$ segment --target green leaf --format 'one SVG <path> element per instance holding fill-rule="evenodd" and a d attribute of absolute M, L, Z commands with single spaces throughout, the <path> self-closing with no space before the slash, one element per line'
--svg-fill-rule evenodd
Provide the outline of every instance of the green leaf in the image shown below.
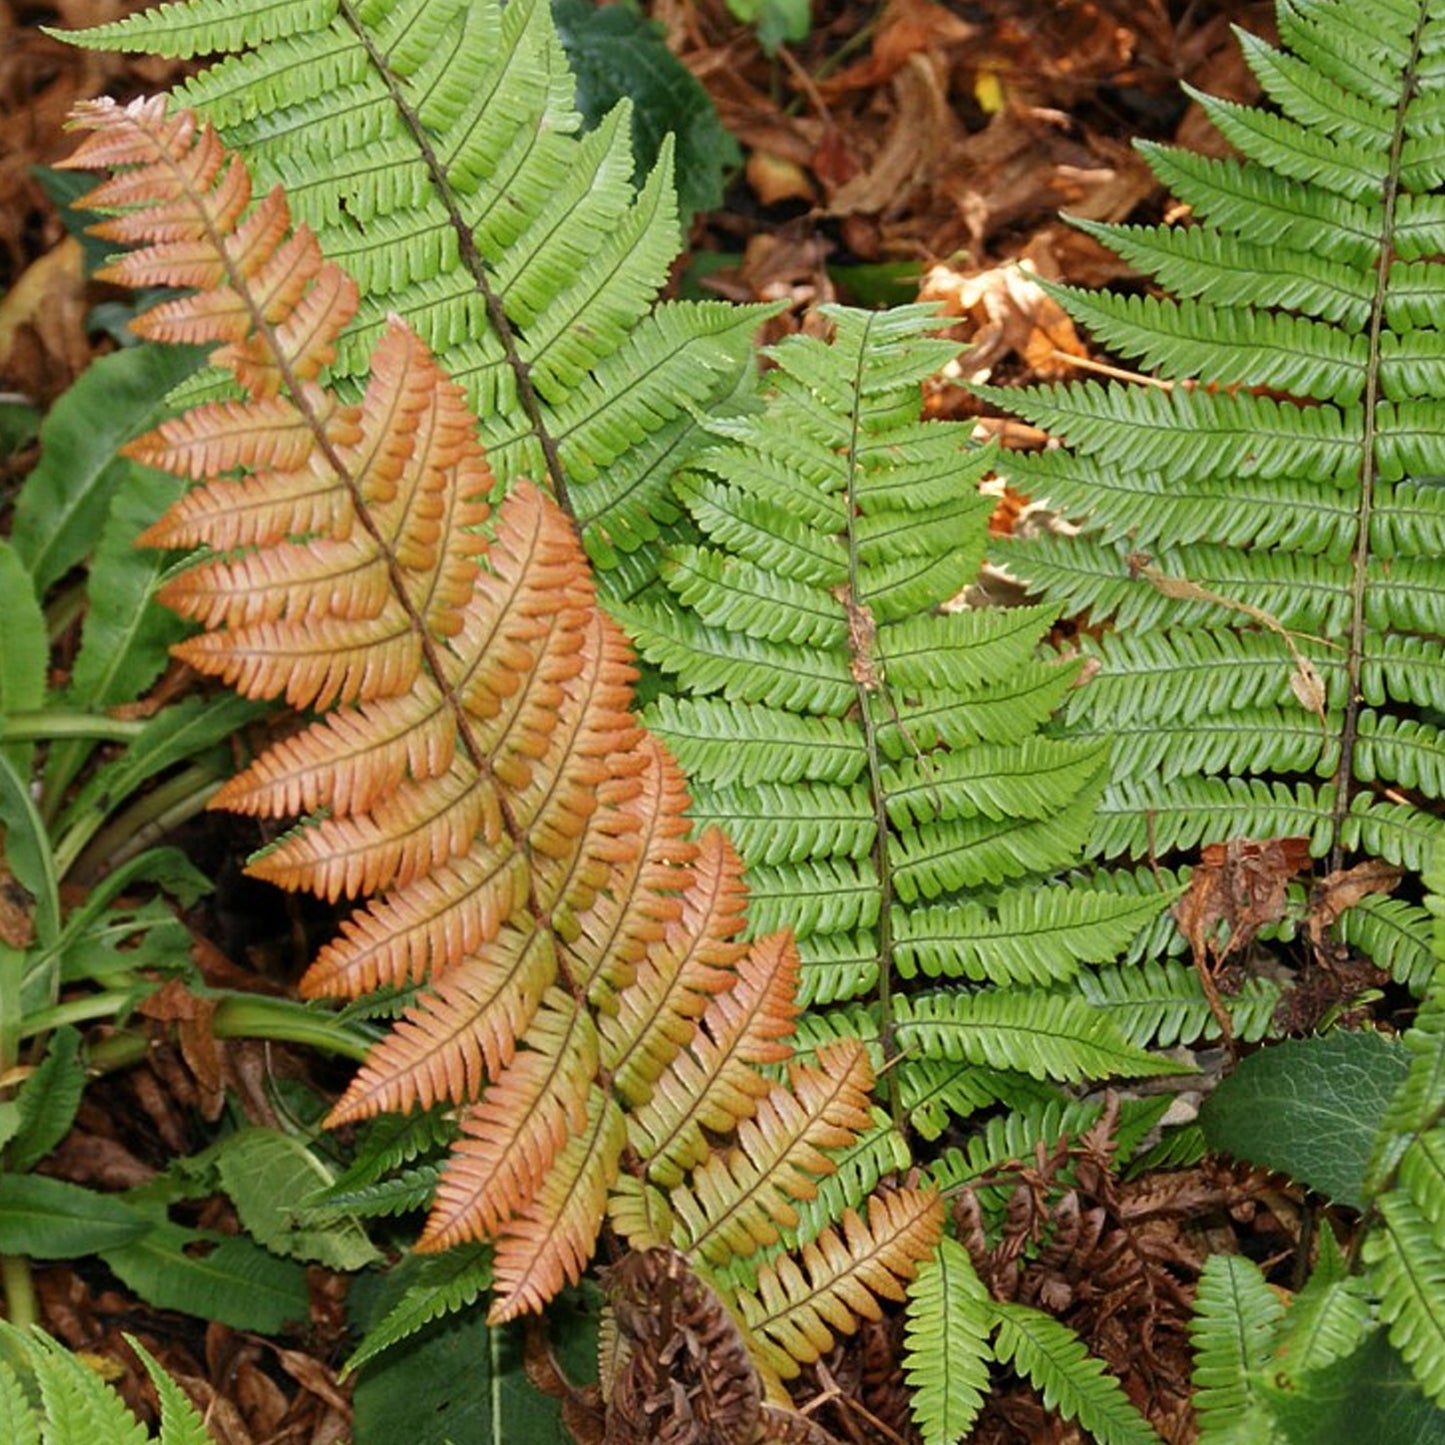
<path fill-rule="evenodd" d="M 0 1353 L 0 1438 L 14 1445 L 40 1445 L 39 1423 L 17 1373 Z M 0 1352 L 5 1350 L 8 1343 L 14 1349 L 13 1341 L 20 1333 L 7 1323 L 0 1321 Z"/>
<path fill-rule="evenodd" d="M 27 891 L 32 901 L 36 940 L 41 948 L 53 947 L 60 934 L 60 908 L 58 882 L 48 836 L 31 798 L 28 782 L 17 774 L 4 754 L 0 752 L 0 825 L 4 831 L 4 858 L 14 882 Z M 0 1031 L 19 1026 L 19 1019 L 0 1018 Z"/>
<path fill-rule="evenodd" d="M 91 566 L 88 590 L 89 606 L 72 674 L 69 696 L 74 705 L 98 709 L 137 699 L 167 665 L 169 647 L 191 629 L 174 614 L 152 600 L 169 561 L 167 553 L 135 547 L 135 538 L 178 498 L 185 486 L 178 478 L 139 468 L 113 497 Z"/>
<path fill-rule="evenodd" d="M 157 1308 L 181 1310 L 204 1319 L 215 1319 L 234 1328 L 272 1334 L 307 1319 L 309 1306 L 305 1269 L 298 1263 L 277 1257 L 244 1237 L 220 1237 L 169 1223 L 154 1224 L 146 1220 L 147 1230 L 139 1239 L 102 1252 L 103 1259 L 125 1285 Z"/>
<path fill-rule="evenodd" d="M 60 1180 L 30 1175 L 0 1174 L 0 1254 L 23 1254 L 39 1259 L 64 1259 L 121 1246 L 146 1234 L 151 1223 L 123 1199 Z"/>
<path fill-rule="evenodd" d="M 1287 1377 L 1263 1376 L 1259 1387 L 1289 1445 L 1445 1445 L 1445 1412 L 1426 1399 L 1382 1331 L 1375 1330 L 1351 1353 L 1325 1369 Z"/>
<path fill-rule="evenodd" d="M 965 1438 L 977 1417 L 989 1385 L 991 1301 L 963 1246 L 946 1235 L 933 1255 L 922 1264 L 908 1292 L 904 1368 L 911 1395 L 910 1411 L 926 1445 L 950 1445 Z"/>
<path fill-rule="evenodd" d="M 113 500 L 138 485 L 137 476 L 147 470 L 116 454 L 124 442 L 152 426 L 161 417 L 168 392 L 196 369 L 202 354 L 196 347 L 145 345 L 125 349 L 94 362 L 52 407 L 41 429 L 42 457 L 21 488 L 16 504 L 12 540 L 16 553 L 31 575 L 36 594 L 42 598 L 51 585 L 95 549 Z"/>
<path fill-rule="evenodd" d="M 80 1057 L 80 1035 L 73 1027 L 65 1026 L 52 1033 L 44 1058 L 22 1086 L 17 1099 L 21 1123 L 7 1150 L 7 1162 L 16 1172 L 29 1170 L 54 1148 L 69 1131 L 80 1103 L 85 1083 L 85 1069 Z"/>
<path fill-rule="evenodd" d="M 383 1352 L 422 1331 L 430 1323 L 470 1307 L 491 1284 L 491 1247 L 474 1245 L 451 1249 L 437 1256 L 412 1255 L 392 1270 L 371 1312 L 372 1320 L 362 1341 L 345 1366 L 348 1373 L 356 1370 Z"/>
<path fill-rule="evenodd" d="M 631 101 L 632 131 L 639 180 L 654 168 L 668 134 L 674 135 L 677 194 L 686 221 L 693 212 L 714 209 L 722 204 L 725 173 L 741 164 L 739 145 L 721 124 L 710 97 L 696 78 L 667 47 L 660 26 L 633 9 L 618 5 L 598 7 L 581 0 L 553 0 L 552 13 L 577 82 L 577 106 L 591 127 L 621 100 Z"/>
<path fill-rule="evenodd" d="M 1159 1436 L 1129 1400 L 1118 1380 L 1109 1373 L 1102 1361 L 1090 1355 L 1083 1343 L 1072 1330 L 1042 1311 L 1018 1304 L 994 1303 L 997 1326 L 995 1353 L 1000 1362 L 1009 1363 L 1041 1393 L 1046 1408 L 1058 1411 L 1065 1419 L 1077 1421 L 1101 1445 L 1163 1445 Z"/>
<path fill-rule="evenodd" d="M 1408 1055 L 1401 1045 L 1378 1034 L 1337 1032 L 1323 1037 L 1289 1040 L 1247 1057 L 1205 1102 L 1199 1115 L 1209 1147 L 1283 1173 L 1343 1205 L 1361 1209 L 1366 1165 L 1387 1104 L 1408 1070 Z"/>
<path fill-rule="evenodd" d="M 485 1326 L 477 1310 L 470 1311 L 435 1323 L 386 1352 L 363 1372 L 355 1391 L 355 1445 L 462 1445 L 572 1445 L 573 1438 L 562 1426 L 559 1403 L 541 1393 L 527 1380 L 522 1364 L 522 1328 Z M 595 1307 L 578 1310 L 579 1295 L 564 1296 L 554 1311 L 564 1332 L 557 1351 L 569 1374 L 576 1378 L 578 1356 L 595 1355 Z"/>
<path fill-rule="evenodd" d="M 244 1228 L 257 1242 L 280 1255 L 318 1262 L 336 1270 L 354 1271 L 381 1258 L 357 1220 L 342 1216 L 325 1223 L 299 1223 L 302 1211 L 310 1197 L 333 1182 L 332 1173 L 300 1139 L 277 1130 L 254 1127 L 241 1130 L 224 1141 L 216 1157 L 222 1186 L 234 1203 Z"/>
<path fill-rule="evenodd" d="M 4 646 L 0 650 L 0 725 L 7 715 L 38 709 L 45 699 L 49 649 L 45 623 L 32 577 L 12 544 L 0 538 L 0 617 L 4 617 Z M 32 746 L 28 743 L 7 744 L 4 752 L 18 773 L 28 776 Z"/>

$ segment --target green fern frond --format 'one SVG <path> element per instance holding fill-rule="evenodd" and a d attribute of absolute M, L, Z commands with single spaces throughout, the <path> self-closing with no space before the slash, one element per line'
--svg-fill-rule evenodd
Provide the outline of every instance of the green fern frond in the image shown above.
<path fill-rule="evenodd" d="M 1153 144 L 1140 150 L 1189 213 L 1187 225 L 1148 227 L 1079 224 L 1158 283 L 1147 295 L 1121 296 L 1048 288 L 1104 344 L 1160 377 L 1161 386 L 1082 382 L 984 394 L 1046 428 L 1067 445 L 1007 459 L 1010 480 L 1077 524 L 1077 536 L 1035 535 L 995 546 L 995 556 L 1047 603 L 1092 617 L 1098 673 L 1069 699 L 1069 720 L 1085 736 L 1112 739 L 1112 776 L 1089 845 L 1098 856 L 1150 859 L 1233 838 L 1303 837 L 1332 870 L 1370 854 L 1418 872 L 1442 833 L 1445 751 L 1436 716 L 1445 697 L 1445 595 L 1438 564 L 1445 521 L 1438 399 L 1445 391 L 1445 347 L 1438 328 L 1442 246 L 1438 125 L 1445 89 L 1433 61 L 1434 0 L 1411 0 L 1364 15 L 1326 0 L 1279 4 L 1279 47 L 1241 35 L 1245 58 L 1269 99 L 1254 107 L 1195 96 L 1237 155 L 1216 160 Z M 1370 897 L 1337 930 L 1418 989 L 1424 983 L 1426 939 L 1419 910 Z"/>
<path fill-rule="evenodd" d="M 966 1251 L 955 1239 L 944 1237 L 934 1254 L 922 1264 L 908 1294 L 904 1370 L 912 1393 L 911 1412 L 926 1445 L 955 1445 L 966 1437 L 980 1411 L 989 1384 L 990 1336 L 993 1323 L 993 1304 Z"/>
<path fill-rule="evenodd" d="M 760 310 L 714 303 L 656 303 L 680 242 L 669 145 L 638 188 L 625 104 L 585 136 L 574 101 L 574 82 L 546 0 L 458 4 L 451 0 L 373 0 L 343 8 L 331 0 L 273 0 L 257 7 L 219 0 L 186 0 L 66 37 L 102 49 L 225 56 L 178 87 L 176 102 L 200 111 L 252 165 L 262 189 L 279 182 L 326 252 L 361 282 L 362 307 L 340 342 L 332 380 L 359 377 L 389 316 L 404 317 L 466 391 L 499 482 L 534 476 L 572 506 L 594 560 L 631 563 L 616 580 L 628 590 L 644 585 L 658 560 L 650 545 L 675 513 L 666 480 L 701 439 L 695 416 L 724 406 L 745 372 Z"/>
<path fill-rule="evenodd" d="M 60 1344 L 38 1331 L 25 1331 L 0 1320 L 0 1432 L 9 1445 L 94 1445 L 101 1440 L 118 1445 L 145 1445 L 153 1439 L 160 1445 L 212 1445 L 213 1439 L 196 1408 L 150 1354 L 136 1340 L 126 1337 L 155 1385 L 160 1407 L 159 1433 L 153 1438 L 99 1373 Z"/>
<path fill-rule="evenodd" d="M 1115 1021 L 1121 1035 L 1137 1047 L 1152 1043 L 1161 1049 L 1218 1037 L 1219 1025 L 1205 994 L 1197 970 L 1176 960 L 1149 960 L 1141 964 L 1104 968 L 1080 974 L 1079 990 L 1093 1006 Z M 1260 1041 L 1269 1031 L 1282 993 L 1278 983 L 1252 976 L 1238 993 L 1221 998 L 1230 1016 L 1234 1038 L 1248 1042 Z"/>
<path fill-rule="evenodd" d="M 923 1057 L 962 1060 L 988 1067 L 1017 1070 L 1038 1079 L 1049 1077 L 1071 1080 L 1116 1076 L 1139 1077 L 1179 1072 L 1179 1063 L 1153 1055 L 1128 1043 L 1113 1023 L 1080 997 L 1023 989 L 1003 989 L 966 993 L 939 993 L 898 999 L 896 1036 L 900 1047 L 917 1049 Z"/>
<path fill-rule="evenodd" d="M 1267 1365 L 1284 1315 L 1284 1307 L 1265 1282 L 1258 1266 L 1240 1256 L 1217 1254 L 1209 1257 L 1201 1274 L 1190 1332 L 1195 1351 L 1194 1400 L 1202 1444 L 1249 1439 L 1268 1440 L 1271 1436 L 1264 1404 L 1260 1401 L 1250 1376 Z"/>
<path fill-rule="evenodd" d="M 1415 1179 L 1401 1189 L 1388 1192 L 1375 1200 L 1384 1224 L 1366 1236 L 1363 1254 L 1369 1268 L 1368 1281 L 1377 1295 L 1379 1315 L 1389 1326 L 1389 1336 L 1428 1398 L 1445 1408 L 1445 1210 L 1440 1206 L 1445 1197 L 1445 1128 L 1435 1130 L 1429 1180 Z"/>
<path fill-rule="evenodd" d="M 1117 1379 L 1108 1372 L 1102 1361 L 1090 1355 L 1081 1340 L 1067 1327 L 1043 1311 L 1017 1304 L 996 1303 L 993 1308 L 996 1324 L 993 1353 L 1001 1363 L 1010 1364 L 1041 1393 L 1046 1407 L 1080 1424 L 1099 1445 L 1161 1445 L 1161 1439 L 1127 1397 Z"/>
<path fill-rule="evenodd" d="M 409 1256 L 389 1274 L 375 1313 L 376 1320 L 345 1365 L 350 1374 L 394 1344 L 412 1336 L 429 1323 L 475 1303 L 492 1284 L 491 1252 L 490 1246 L 464 1245 L 434 1256 Z"/>

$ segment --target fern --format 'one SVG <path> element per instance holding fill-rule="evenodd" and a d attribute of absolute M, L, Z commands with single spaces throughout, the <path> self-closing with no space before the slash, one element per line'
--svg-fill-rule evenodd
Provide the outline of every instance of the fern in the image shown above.
<path fill-rule="evenodd" d="M 100 1373 L 44 1334 L 23 1331 L 0 1320 L 0 1434 L 13 1445 L 89 1445 L 101 1439 L 119 1445 L 211 1445 L 213 1438 L 195 1407 L 153 1357 L 135 1339 L 126 1340 L 139 1357 L 156 1390 L 160 1408 L 159 1433 L 152 1436 L 129 1411 L 119 1395 L 106 1384 Z"/>
<path fill-rule="evenodd" d="M 906 1338 L 908 1381 L 913 1392 L 913 1415 L 927 1445 L 949 1445 L 966 1437 L 980 1410 L 988 1387 L 989 1336 L 992 1319 L 991 1301 L 966 1252 L 958 1242 L 947 1237 L 921 1271 L 908 1299 L 908 1330 Z"/>
<path fill-rule="evenodd" d="M 209 341 L 245 397 L 201 404 L 134 443 L 137 455 L 200 481 L 146 536 L 204 549 L 165 589 L 166 601 L 208 626 L 177 652 L 256 698 L 280 695 L 318 715 L 222 789 L 218 802 L 263 816 L 310 815 L 252 862 L 253 873 L 330 898 L 369 895 L 302 981 L 310 994 L 353 997 L 380 986 L 415 992 L 330 1115 L 331 1124 L 420 1109 L 382 1132 L 369 1163 L 339 1182 L 342 1196 L 388 1207 L 411 1200 L 425 1172 L 378 1184 L 378 1171 L 449 1145 L 419 1250 L 490 1244 L 488 1252 L 459 1255 L 409 1288 L 362 1348 L 363 1359 L 491 1286 L 494 1323 L 540 1307 L 587 1266 L 605 1217 L 639 1249 L 679 1247 L 705 1272 L 772 1240 L 875 1121 L 867 1105 L 874 1072 L 861 1042 L 839 1039 L 777 1083 L 760 1071 L 789 1059 L 797 960 L 786 934 L 736 941 L 746 922 L 740 860 L 715 829 L 692 841 L 687 796 L 674 762 L 630 714 L 632 673 L 622 638 L 594 602 L 586 563 L 567 518 L 532 485 L 518 482 L 491 516 L 491 480 L 462 397 L 400 318 L 382 336 L 362 403 L 348 404 L 319 380 L 356 298 L 354 284 L 290 218 L 279 189 L 251 207 L 248 173 L 192 115 L 144 101 L 87 106 L 80 119 L 93 132 L 72 162 L 114 169 L 88 202 L 115 213 L 98 231 L 139 246 L 111 266 L 112 279 L 199 288 L 146 314 L 138 327 L 155 338 Z M 825 1231 L 797 1242 L 832 1271 L 815 1304 L 839 1330 L 876 1311 L 871 1291 L 894 1295 L 937 1237 L 941 1204 L 930 1191 L 902 1190 L 859 1239 L 845 1212 L 846 1248 Z M 671 1186 L 670 1208 L 649 1176 Z"/>
<path fill-rule="evenodd" d="M 1149 144 L 1143 154 L 1190 211 L 1187 225 L 1082 227 L 1158 282 L 1158 294 L 1115 295 L 1049 288 L 1105 345 L 1164 379 L 1163 387 L 1089 382 L 988 393 L 1068 444 L 1007 461 L 1011 481 L 1076 522 L 1079 536 L 1013 540 L 995 554 L 1049 605 L 1091 613 L 1099 673 L 1068 700 L 1067 715 L 1083 736 L 1110 740 L 1111 776 L 1089 843 L 1095 855 L 1141 859 L 1231 838 L 1303 836 L 1333 870 L 1364 853 L 1419 871 L 1439 834 L 1445 758 L 1436 718 L 1445 695 L 1441 656 L 1439 449 L 1432 401 L 1444 380 L 1432 296 L 1439 286 L 1438 162 L 1432 133 L 1441 82 L 1428 58 L 1442 15 L 1431 0 L 1370 12 L 1324 0 L 1279 6 L 1280 49 L 1244 36 L 1245 55 L 1273 106 L 1259 109 L 1196 97 L 1238 156 L 1216 161 Z M 1368 897 L 1345 919 L 1340 932 L 1418 991 L 1427 981 L 1428 920 L 1418 904 Z"/>
<path fill-rule="evenodd" d="M 993 1306 L 998 1326 L 994 1348 L 998 1360 L 1011 1364 L 1039 1390 L 1046 1406 L 1079 1423 L 1101 1445 L 1156 1445 L 1160 1438 L 1126 1397 L 1118 1381 L 1107 1374 L 1103 1362 L 1090 1357 L 1082 1343 L 1068 1328 L 1044 1312 L 1023 1305 L 999 1303 Z"/>
<path fill-rule="evenodd" d="M 1238 1256 L 1214 1255 L 1207 1260 L 1201 1275 L 1191 1333 L 1197 1358 L 1193 1375 L 1201 1441 L 1216 1445 L 1220 1442 L 1271 1438 L 1266 1415 L 1253 1376 L 1267 1365 L 1284 1308 L 1266 1284 L 1257 1265 Z"/>
<path fill-rule="evenodd" d="M 987 612 L 945 607 L 972 575 L 984 548 L 988 503 L 968 487 L 990 455 L 966 450 L 957 428 L 920 422 L 918 383 L 952 353 L 952 345 L 929 337 L 929 312 L 915 307 L 881 316 L 831 309 L 832 344 L 797 337 L 776 348 L 764 411 L 713 425 L 720 438 L 676 483 L 703 543 L 669 550 L 661 575 L 670 596 L 627 604 L 617 611 L 646 656 L 678 680 L 646 715 L 693 777 L 699 815 L 726 827 L 748 862 L 755 929 L 787 921 L 798 937 L 805 999 L 817 1004 L 876 995 L 885 1042 L 906 1050 L 897 1089 L 934 1129 L 938 1106 L 994 1101 L 985 1071 L 1014 1069 L 1059 1080 L 1156 1071 L 1161 1066 L 1066 992 L 1082 966 L 1117 956 L 1161 908 L 1161 897 L 1078 883 L 1040 888 L 1040 878 L 1076 857 L 1101 779 L 1099 746 L 1052 735 L 1042 725 L 1072 680 L 1072 670 L 1033 657 L 1048 618 L 1036 609 Z M 903 979 L 967 981 L 974 990 L 896 997 Z M 945 1085 L 939 1069 L 963 1059 L 975 1066 L 970 1081 Z"/>
<path fill-rule="evenodd" d="M 360 285 L 357 315 L 339 339 L 332 375 L 349 397 L 391 315 L 403 318 L 463 388 L 496 477 L 504 487 L 523 475 L 544 481 L 581 521 L 589 554 L 606 565 L 630 562 L 612 580 L 620 591 L 641 585 L 656 565 L 651 543 L 677 513 L 666 492 L 667 477 L 696 445 L 695 413 L 722 404 L 746 369 L 760 310 L 715 303 L 656 303 L 680 241 L 670 138 L 640 189 L 634 185 L 629 106 L 624 102 L 591 133 L 582 134 L 573 78 L 545 0 L 290 0 L 258 8 L 228 0 L 187 0 L 66 36 L 97 49 L 225 56 L 177 88 L 176 103 L 197 110 L 248 160 L 262 188 L 283 184 L 295 214 Z"/>

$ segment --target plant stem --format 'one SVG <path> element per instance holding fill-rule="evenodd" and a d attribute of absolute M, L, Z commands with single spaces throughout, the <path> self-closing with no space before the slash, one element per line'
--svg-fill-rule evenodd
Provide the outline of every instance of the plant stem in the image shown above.
<path fill-rule="evenodd" d="M 54 849 L 56 872 L 79 882 L 125 861 L 201 811 L 222 782 L 214 765 L 198 763 L 167 779 L 107 823 L 105 814 L 98 811 L 79 818 Z"/>
<path fill-rule="evenodd" d="M 374 1041 L 369 1035 L 310 1005 L 291 1000 L 249 995 L 228 995 L 219 999 L 211 1023 L 214 1037 L 268 1039 L 316 1048 L 361 1062 L 365 1059 Z M 103 1039 L 88 1050 L 87 1063 L 91 1073 L 109 1073 L 132 1065 L 144 1058 L 150 1045 L 147 1035 L 126 1029 Z"/>
<path fill-rule="evenodd" d="M 38 1323 L 38 1307 L 29 1260 L 25 1255 L 0 1255 L 0 1285 L 3 1289 L 7 1317 L 10 1323 L 24 1330 Z"/>
<path fill-rule="evenodd" d="M 138 736 L 146 722 L 141 719 L 120 719 L 97 713 L 49 710 L 17 713 L 0 719 L 0 741 L 43 741 L 84 738 L 124 742 Z"/>

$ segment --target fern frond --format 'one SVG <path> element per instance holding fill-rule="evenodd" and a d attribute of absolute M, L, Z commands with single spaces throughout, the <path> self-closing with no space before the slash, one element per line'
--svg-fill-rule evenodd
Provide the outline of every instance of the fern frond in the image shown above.
<path fill-rule="evenodd" d="M 347 281 L 290 222 L 279 191 L 248 211 L 249 183 L 207 130 L 143 102 L 85 112 L 94 134 L 77 163 L 103 158 L 120 169 L 100 195 L 127 210 L 107 227 L 149 245 L 145 275 L 155 281 L 195 278 L 204 262 L 226 283 L 165 306 L 161 323 L 212 339 L 242 398 L 199 406 L 136 445 L 153 462 L 204 476 L 219 467 L 241 473 L 222 488 L 211 479 L 152 530 L 211 548 L 170 585 L 169 599 L 209 629 L 181 645 L 188 659 L 258 697 L 281 694 L 322 714 L 232 782 L 223 799 L 262 816 L 315 812 L 252 862 L 252 873 L 329 897 L 371 893 L 303 981 L 308 994 L 353 996 L 382 985 L 407 995 L 401 1016 L 332 1111 L 333 1125 L 390 1111 L 426 1110 L 371 1141 L 341 1187 L 380 1209 L 416 1200 L 426 1167 L 383 1187 L 381 1172 L 447 1145 L 420 1250 L 489 1243 L 491 1254 L 400 1307 L 362 1349 L 377 1350 L 491 1282 L 494 1322 L 539 1308 L 588 1264 L 615 1185 L 621 1221 L 687 1234 L 658 1210 L 641 1172 L 692 1180 L 675 1191 L 703 1258 L 748 1237 L 773 1238 L 840 1155 L 861 1149 L 847 1180 L 859 1195 L 877 1179 L 866 1049 L 838 1042 L 781 1086 L 760 1071 L 789 1058 L 798 960 L 785 933 L 737 941 L 747 924 L 740 863 L 716 831 L 693 840 L 680 771 L 631 714 L 633 669 L 622 635 L 598 608 L 574 528 L 536 486 L 518 481 L 491 516 L 491 480 L 462 394 L 400 320 L 387 323 L 360 407 L 345 405 L 317 379 L 350 306 Z M 894 1240 L 887 1258 L 901 1270 L 921 1238 Z M 628 1185 L 617 1184 L 630 1134 L 637 1148 Z"/>
<path fill-rule="evenodd" d="M 1269 1438 L 1270 1432 L 1250 1375 L 1266 1365 L 1284 1314 L 1283 1306 L 1265 1282 L 1258 1266 L 1239 1256 L 1216 1254 L 1208 1258 L 1201 1274 L 1190 1332 L 1195 1351 L 1194 1400 L 1202 1441 L 1243 1438 L 1242 1432 L 1256 1427 L 1259 1438 Z"/>
<path fill-rule="evenodd" d="M 1101 1361 L 1091 1356 L 1080 1339 L 1067 1327 L 1043 1311 L 1019 1304 L 996 1303 L 993 1307 L 996 1323 L 993 1353 L 1000 1362 L 1010 1364 L 1039 1390 L 1046 1407 L 1078 1423 L 1101 1445 L 1159 1445 L 1160 1439 Z"/>
<path fill-rule="evenodd" d="M 627 587 L 641 586 L 656 565 L 649 544 L 674 515 L 666 478 L 702 440 L 697 417 L 724 405 L 747 365 L 760 308 L 657 301 L 679 243 L 670 144 L 638 187 L 625 105 L 583 136 L 573 82 L 546 0 L 424 5 L 382 0 L 339 13 L 328 0 L 236 8 L 213 0 L 187 0 L 67 37 L 108 49 L 225 56 L 178 87 L 177 101 L 209 119 L 269 188 L 279 183 L 326 255 L 358 280 L 362 301 L 340 341 L 333 374 L 340 380 L 361 377 L 391 314 L 403 318 L 463 388 L 502 487 L 525 475 L 545 481 L 583 523 L 591 556 L 623 567 Z"/>
<path fill-rule="evenodd" d="M 939 993 L 899 999 L 897 1036 L 900 1046 L 916 1049 L 922 1057 L 960 1060 L 1001 1069 L 1014 1069 L 1040 1079 L 1051 1077 L 1073 1080 L 1122 1076 L 1146 1076 L 1178 1072 L 1178 1063 L 1149 1054 L 1128 1044 L 1114 1026 L 1081 998 L 1026 989 L 1006 989 L 964 993 Z"/>
<path fill-rule="evenodd" d="M 1273 105 L 1249 106 L 1196 96 L 1237 155 L 1219 160 L 1148 144 L 1143 155 L 1188 211 L 1188 224 L 1170 227 L 1081 226 L 1154 279 L 1163 293 L 1125 298 L 1054 287 L 1051 293 L 1102 342 L 1166 379 L 1160 388 L 1086 382 L 986 394 L 1067 443 L 1006 462 L 1011 482 L 1079 523 L 1078 536 L 1023 537 L 995 553 L 1044 603 L 1091 614 L 1100 671 L 1070 699 L 1070 720 L 1086 735 L 1112 739 L 1112 782 L 1089 843 L 1096 855 L 1145 860 L 1235 838 L 1305 837 L 1333 871 L 1371 854 L 1418 871 L 1440 834 L 1445 752 L 1436 730 L 1445 611 L 1438 575 L 1441 521 L 1438 398 L 1445 384 L 1440 335 L 1439 78 L 1431 60 L 1432 7 L 1422 1 L 1371 12 L 1361 31 L 1330 4 L 1280 4 L 1280 46 L 1241 35 L 1245 58 Z M 1427 943 L 1418 913 L 1371 898 L 1335 926 L 1419 986 Z"/>
<path fill-rule="evenodd" d="M 790 926 L 798 940 L 805 1000 L 832 1004 L 922 973 L 1009 984 L 1066 984 L 1081 964 L 1115 958 L 1161 908 L 1163 899 L 1038 884 L 1077 857 L 1090 828 L 1108 743 L 1047 735 L 1043 729 L 1074 677 L 1034 655 L 1050 619 L 1042 608 L 980 610 L 954 604 L 983 550 L 988 509 L 965 485 L 989 463 L 990 451 L 969 448 L 954 428 L 919 421 L 918 383 L 946 352 L 920 307 L 880 316 L 833 309 L 831 344 L 796 338 L 776 348 L 763 411 L 713 424 L 722 441 L 679 478 L 675 491 L 703 535 L 703 545 L 671 551 L 661 579 L 667 591 L 618 609 L 645 656 L 678 680 L 647 716 L 698 779 L 698 816 L 727 828 L 747 862 L 753 930 Z M 1054 1077 L 1073 1076 L 1065 1045 L 1039 1040 Z M 965 1094 L 928 1084 L 935 1109 Z M 975 1097 L 998 1097 L 981 1082 L 969 1087 Z M 1011 1067 L 1001 1052 L 985 1066 Z"/>
<path fill-rule="evenodd" d="M 476 1302 L 491 1283 L 491 1247 L 473 1244 L 432 1256 L 414 1256 L 398 1265 L 387 1281 L 372 1323 L 360 1344 L 346 1362 L 346 1371 L 351 1374 L 386 1349 L 418 1332 L 427 1324 Z"/>
<path fill-rule="evenodd" d="M 933 1255 L 922 1263 L 908 1293 L 904 1369 L 912 1392 L 912 1416 L 927 1445 L 955 1445 L 967 1436 L 982 1406 L 988 1383 L 988 1364 L 992 1356 L 989 1339 L 993 1323 L 992 1303 L 963 1246 L 945 1235 Z"/>
<path fill-rule="evenodd" d="M 842 1235 L 830 1227 L 802 1249 L 800 1268 L 788 1255 L 759 1269 L 757 1292 L 741 1291 L 738 1301 L 743 1320 L 762 1342 L 768 1361 L 782 1377 L 790 1378 L 832 1348 L 837 1334 L 853 1334 L 861 1319 L 877 1319 L 882 1314 L 876 1298 L 904 1299 L 906 1283 L 914 1277 L 917 1262 L 938 1242 L 942 1224 L 943 1205 L 939 1196 L 925 1191 L 901 1190 L 869 1198 L 866 1221 L 850 1209 L 842 1216 Z"/>
<path fill-rule="evenodd" d="M 672 1189 L 669 1201 L 677 1219 L 676 1245 L 715 1265 L 775 1241 L 780 1229 L 798 1225 L 796 1201 L 814 1196 L 817 1178 L 837 1167 L 825 1150 L 843 1148 L 873 1123 L 866 1099 L 874 1077 L 863 1047 L 841 1042 L 819 1051 L 819 1068 L 791 1066 L 788 1090 L 776 1085 L 760 1100 L 755 1114 L 738 1125 L 737 1144 L 727 1154 L 713 1154 L 693 1173 L 691 1184 Z"/>

